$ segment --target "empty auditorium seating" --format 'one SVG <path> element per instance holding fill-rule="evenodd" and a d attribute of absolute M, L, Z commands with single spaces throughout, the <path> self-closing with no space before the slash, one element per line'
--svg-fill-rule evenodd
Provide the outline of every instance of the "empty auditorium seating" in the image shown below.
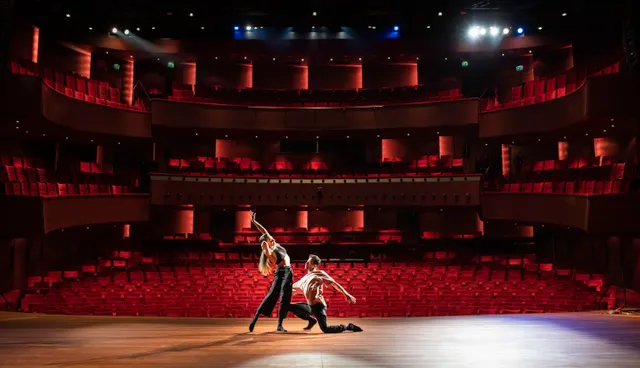
<path fill-rule="evenodd" d="M 20 66 L 17 62 L 11 61 L 12 71 L 15 74 L 37 76 L 41 75 L 45 83 L 50 87 L 61 93 L 73 98 L 91 103 L 99 104 L 111 107 L 136 111 L 145 111 L 143 104 L 138 104 L 131 106 L 121 101 L 120 92 L 118 88 L 111 87 L 105 82 L 89 79 L 79 75 L 52 70 L 51 68 L 43 68 L 41 73 L 37 65 L 31 65 L 29 68 Z"/>
<path fill-rule="evenodd" d="M 509 183 L 503 185 L 500 189 L 505 192 L 562 193 L 567 194 L 586 195 L 607 194 L 625 192 L 629 184 L 628 170 L 625 171 L 626 163 L 612 163 L 609 157 L 596 157 L 591 159 L 579 158 L 568 160 L 552 160 L 538 161 L 534 163 L 523 163 L 519 173 L 512 176 Z"/>
<path fill-rule="evenodd" d="M 483 107 L 483 111 L 492 111 L 502 109 L 518 107 L 547 101 L 564 96 L 574 91 L 586 82 L 587 74 L 590 76 L 618 73 L 620 68 L 620 62 L 618 62 L 602 67 L 596 67 L 594 71 L 587 73 L 587 68 L 575 68 L 570 70 L 565 73 L 535 81 L 531 81 L 518 86 L 512 87 L 510 97 L 504 100 L 502 104 L 495 99 L 490 99 Z"/>
<path fill-rule="evenodd" d="M 479 257 L 473 262 L 458 265 L 454 253 L 444 251 L 427 253 L 421 262 L 388 262 L 383 255 L 373 256 L 370 262 L 327 262 L 322 267 L 358 299 L 357 305 L 348 305 L 341 296 L 331 289 L 326 290 L 329 316 L 350 317 L 377 317 L 440 316 L 470 314 L 498 314 L 582 311 L 594 309 L 601 296 L 597 291 L 604 284 L 601 277 L 564 270 L 555 270 L 551 264 L 537 263 L 534 255 L 498 256 L 489 255 Z M 271 277 L 264 277 L 257 272 L 256 258 L 253 254 L 187 252 L 166 262 L 154 257 L 145 257 L 139 252 L 120 251 L 91 265 L 29 278 L 22 304 L 24 311 L 43 313 L 145 316 L 197 317 L 251 317 L 270 286 Z M 296 273 L 302 274 L 304 265 L 295 261 L 292 265 Z"/>
<path fill-rule="evenodd" d="M 232 158 L 199 156 L 186 159 L 175 157 L 168 159 L 167 172 L 179 172 L 196 174 L 221 175 L 275 175 L 281 177 L 298 177 L 302 176 L 323 177 L 352 177 L 357 176 L 370 177 L 387 176 L 393 174 L 404 176 L 429 175 L 435 176 L 453 174 L 459 174 L 464 172 L 464 158 L 453 158 L 449 156 L 429 155 L 409 162 L 399 157 L 382 158 L 381 162 L 377 164 L 333 168 L 319 158 L 314 158 L 302 164 L 295 164 L 282 157 L 278 157 L 274 161 L 264 164 L 251 158 L 241 157 Z"/>
<path fill-rule="evenodd" d="M 53 170 L 46 169 L 41 160 L 25 157 L 10 157 L 2 154 L 2 163 L 0 167 L 0 181 L 4 182 L 0 189 L 6 195 L 39 196 L 105 194 L 121 194 L 131 192 L 130 188 L 122 183 L 122 179 L 113 173 L 113 166 L 108 164 L 100 165 L 94 163 L 84 162 L 72 166 L 78 170 L 72 170 L 71 178 L 64 174 L 57 178 Z"/>

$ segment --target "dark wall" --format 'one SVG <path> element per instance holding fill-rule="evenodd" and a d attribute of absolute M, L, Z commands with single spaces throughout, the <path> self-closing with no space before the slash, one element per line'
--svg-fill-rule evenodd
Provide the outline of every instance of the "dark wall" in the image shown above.
<path fill-rule="evenodd" d="M 92 56 L 89 51 L 70 45 L 65 45 L 55 42 L 42 42 L 39 51 L 39 64 L 46 67 L 49 67 L 55 70 L 65 72 L 72 72 L 86 77 L 90 77 L 92 69 Z"/>
<path fill-rule="evenodd" d="M 329 65 L 311 65 L 309 68 L 309 89 L 355 89 L 362 88 L 363 84 L 362 65 L 356 64 L 341 65 L 339 64 L 331 64 Z"/>
<path fill-rule="evenodd" d="M 141 60 L 134 63 L 134 82 L 140 81 L 148 93 L 154 93 L 154 91 L 161 92 L 159 93 L 165 92 L 167 73 L 167 66 L 160 63 L 160 62 L 152 60 Z"/>
<path fill-rule="evenodd" d="M 412 86 L 418 84 L 418 68 L 417 63 L 395 63 L 373 62 L 363 63 L 363 88 L 378 88 L 389 87 Z"/>
<path fill-rule="evenodd" d="M 253 69 L 253 88 L 266 89 L 308 89 L 308 67 L 305 65 L 291 65 L 280 63 L 275 61 L 272 63 L 264 62 L 255 64 Z"/>
<path fill-rule="evenodd" d="M 125 61 L 111 55 L 99 52 L 97 52 L 92 54 L 91 63 L 91 78 L 96 80 L 108 82 L 111 87 L 119 88 L 122 90 L 124 83 Z M 113 66 L 116 64 L 120 65 L 120 69 L 116 70 Z"/>
<path fill-rule="evenodd" d="M 208 61 L 198 61 L 196 72 L 196 84 L 211 87 L 219 86 L 233 88 L 251 88 L 253 84 L 253 65 L 248 63 L 240 63 L 217 61 L 218 60 Z"/>

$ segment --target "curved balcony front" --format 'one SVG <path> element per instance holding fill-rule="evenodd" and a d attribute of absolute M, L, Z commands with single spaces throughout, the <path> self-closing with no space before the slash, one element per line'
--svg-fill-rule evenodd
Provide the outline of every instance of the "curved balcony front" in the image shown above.
<path fill-rule="evenodd" d="M 6 84 L 0 87 L 2 102 L 2 111 L 9 117 L 17 119 L 25 118 L 44 119 L 61 127 L 67 128 L 82 132 L 115 135 L 136 138 L 151 138 L 151 113 L 111 107 L 89 102 L 62 94 L 46 84 L 39 76 L 9 75 L 6 80 Z"/>
<path fill-rule="evenodd" d="M 151 203 L 161 205 L 234 205 L 246 203 L 258 205 L 293 206 L 293 205 L 334 206 L 366 205 L 381 206 L 480 206 L 481 179 L 480 175 L 458 175 L 435 177 L 334 178 L 270 178 L 266 177 L 258 178 L 193 176 L 177 174 L 151 174 Z"/>
<path fill-rule="evenodd" d="M 585 196 L 548 193 L 482 193 L 482 216 L 485 221 L 489 220 L 508 221 L 526 224 L 545 224 L 572 228 L 595 234 L 640 234 L 640 229 L 637 225 L 637 209 L 640 204 L 640 193 L 627 193 Z"/>
<path fill-rule="evenodd" d="M 124 194 L 122 195 L 78 195 L 39 197 L 17 196 L 0 196 L 0 205 L 4 209 L 0 214 L 0 231 L 10 237 L 21 237 L 48 233 L 60 229 L 100 224 L 145 222 L 149 220 L 149 194 Z"/>
<path fill-rule="evenodd" d="M 42 116 L 48 120 L 58 125 L 84 132 L 124 136 L 139 138 L 151 138 L 151 115 L 147 112 L 136 111 L 105 106 L 80 100 L 60 93 L 43 82 L 41 86 Z"/>
<path fill-rule="evenodd" d="M 373 106 L 328 108 L 286 108 L 195 103 L 158 100 L 152 101 L 152 125 L 174 128 L 197 128 L 233 130 L 288 131 L 370 130 L 385 129 L 453 127 L 478 124 L 479 99 L 462 99 L 453 101 L 417 103 L 382 106 Z"/>
<path fill-rule="evenodd" d="M 626 115 L 634 115 L 640 112 L 640 107 L 637 103 L 640 94 L 637 84 L 637 79 L 627 74 L 610 74 L 599 76 L 591 77 L 579 88 L 568 95 L 544 102 L 494 111 L 481 113 L 479 117 L 479 130 L 481 138 L 492 138 L 537 133 L 552 132 L 588 121 L 591 117 L 602 117 Z"/>

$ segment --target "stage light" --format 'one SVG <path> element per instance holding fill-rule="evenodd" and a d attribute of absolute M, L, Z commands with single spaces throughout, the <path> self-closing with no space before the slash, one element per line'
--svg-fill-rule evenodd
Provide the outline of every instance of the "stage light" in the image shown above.
<path fill-rule="evenodd" d="M 118 30 L 116 27 L 113 27 L 111 31 L 111 32 L 115 34 L 116 32 L 117 34 Z"/>
<path fill-rule="evenodd" d="M 275 61 L 277 59 L 275 57 L 271 60 Z"/>
<path fill-rule="evenodd" d="M 303 63 L 305 59 L 303 58 L 301 60 Z"/>
<path fill-rule="evenodd" d="M 469 65 L 468 61 L 464 60 L 466 61 L 462 61 L 461 66 L 464 67 L 468 67 Z"/>
<path fill-rule="evenodd" d="M 69 18 L 72 16 L 70 14 L 66 14 L 66 17 Z"/>
<path fill-rule="evenodd" d="M 498 29 L 495 27 L 490 27 L 490 34 L 493 36 L 497 36 L 498 34 Z"/>
<path fill-rule="evenodd" d="M 398 27 L 397 25 L 393 27 L 393 30 L 397 32 L 398 30 L 399 32 L 399 25 Z"/>
<path fill-rule="evenodd" d="M 171 61 L 167 63 L 167 67 L 171 69 L 173 69 L 175 66 L 174 62 Z"/>
<path fill-rule="evenodd" d="M 317 16 L 317 12 L 313 12 L 312 14 L 313 16 Z"/>
<path fill-rule="evenodd" d="M 142 28 L 138 27 L 137 26 L 136 31 L 140 31 L 141 29 Z"/>
<path fill-rule="evenodd" d="M 429 29 L 432 27 L 429 25 L 427 25 L 426 28 Z"/>
<path fill-rule="evenodd" d="M 255 25 L 253 29 L 256 30 L 259 28 L 256 26 Z"/>
<path fill-rule="evenodd" d="M 532 52 L 532 50 L 529 50 L 530 55 Z"/>
<path fill-rule="evenodd" d="M 438 12 L 438 16 L 442 16 L 444 14 L 442 12 Z"/>
<path fill-rule="evenodd" d="M 201 26 L 201 30 L 204 30 L 206 28 L 203 26 Z"/>
<path fill-rule="evenodd" d="M 483 27 L 481 29 L 480 27 L 479 33 L 480 31 L 480 35 L 486 35 L 487 31 L 487 29 Z"/>
<path fill-rule="evenodd" d="M 129 35 L 130 31 L 127 29 L 125 29 L 124 33 L 125 35 Z"/>
<path fill-rule="evenodd" d="M 238 31 L 239 29 L 239 27 L 238 26 L 234 26 L 234 31 Z"/>
<path fill-rule="evenodd" d="M 565 17 L 567 16 L 567 13 L 562 13 L 562 16 Z"/>
<path fill-rule="evenodd" d="M 246 32 L 247 31 L 249 31 L 253 28 L 249 25 L 245 27 Z"/>
<path fill-rule="evenodd" d="M 510 28 L 504 28 L 503 30 L 503 34 L 506 35 L 510 32 L 509 29 Z"/>
<path fill-rule="evenodd" d="M 524 29 L 520 27 L 520 28 L 517 29 L 517 33 L 520 34 L 522 34 L 524 31 Z"/>
<path fill-rule="evenodd" d="M 538 27 L 538 30 L 542 30 L 543 29 L 540 25 L 540 27 Z"/>
<path fill-rule="evenodd" d="M 150 28 L 153 30 L 154 30 L 157 28 L 154 26 Z"/>
<path fill-rule="evenodd" d="M 192 13 L 190 13 L 189 16 L 192 17 L 195 15 Z"/>
<path fill-rule="evenodd" d="M 92 30 L 94 29 L 91 27 L 89 27 L 90 32 Z"/>
<path fill-rule="evenodd" d="M 315 30 L 315 26 L 312 26 L 311 29 L 314 30 Z"/>
<path fill-rule="evenodd" d="M 479 33 L 479 27 L 475 26 L 471 28 L 470 28 L 468 32 L 469 37 L 474 38 L 478 37 Z"/>

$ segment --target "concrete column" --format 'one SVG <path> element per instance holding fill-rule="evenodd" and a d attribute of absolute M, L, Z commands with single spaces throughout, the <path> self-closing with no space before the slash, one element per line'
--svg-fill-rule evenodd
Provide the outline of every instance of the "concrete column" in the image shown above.
<path fill-rule="evenodd" d="M 561 160 L 567 160 L 569 155 L 569 146 L 568 142 L 564 141 L 559 141 L 558 144 L 558 159 Z"/>
<path fill-rule="evenodd" d="M 303 228 L 308 229 L 308 211 L 307 206 L 304 206 L 299 209 L 296 213 L 295 221 L 295 226 L 298 228 Z"/>
<path fill-rule="evenodd" d="M 381 139 L 381 159 L 398 157 L 403 158 L 407 156 L 409 148 L 406 140 L 400 139 Z"/>
<path fill-rule="evenodd" d="M 104 157 L 104 151 L 103 146 L 100 146 L 100 145 L 96 147 L 96 164 L 99 164 L 97 165 L 101 166 L 103 165 Z"/>
<path fill-rule="evenodd" d="M 194 230 L 194 209 L 192 205 L 179 206 L 176 210 L 175 225 L 175 229 L 174 234 L 193 234 Z"/>
<path fill-rule="evenodd" d="M 122 95 L 125 103 L 130 106 L 133 104 L 133 96 L 134 74 L 134 64 L 133 60 L 127 60 L 124 66 L 124 70 L 123 87 Z"/>
<path fill-rule="evenodd" d="M 594 149 L 595 157 L 602 157 L 606 156 L 613 157 L 618 155 L 619 151 L 619 146 L 618 142 L 614 139 L 609 137 L 603 137 L 601 138 L 594 138 Z"/>
<path fill-rule="evenodd" d="M 196 62 L 185 62 L 181 64 L 181 70 L 182 74 L 181 76 L 182 84 L 189 85 L 194 87 L 196 83 Z"/>
<path fill-rule="evenodd" d="M 502 173 L 504 177 L 509 177 L 511 172 L 511 146 L 504 144 L 502 144 Z"/>
<path fill-rule="evenodd" d="M 130 237 L 130 224 L 124 224 L 122 227 L 122 238 L 124 238 L 125 239 Z"/>
<path fill-rule="evenodd" d="M 250 210 L 250 206 L 239 206 L 235 213 L 235 229 L 237 232 L 241 231 L 245 228 L 251 228 Z"/>
<path fill-rule="evenodd" d="M 444 156 L 449 156 L 453 158 L 455 157 L 455 153 L 454 138 L 453 136 L 439 136 L 439 154 L 441 157 Z"/>

